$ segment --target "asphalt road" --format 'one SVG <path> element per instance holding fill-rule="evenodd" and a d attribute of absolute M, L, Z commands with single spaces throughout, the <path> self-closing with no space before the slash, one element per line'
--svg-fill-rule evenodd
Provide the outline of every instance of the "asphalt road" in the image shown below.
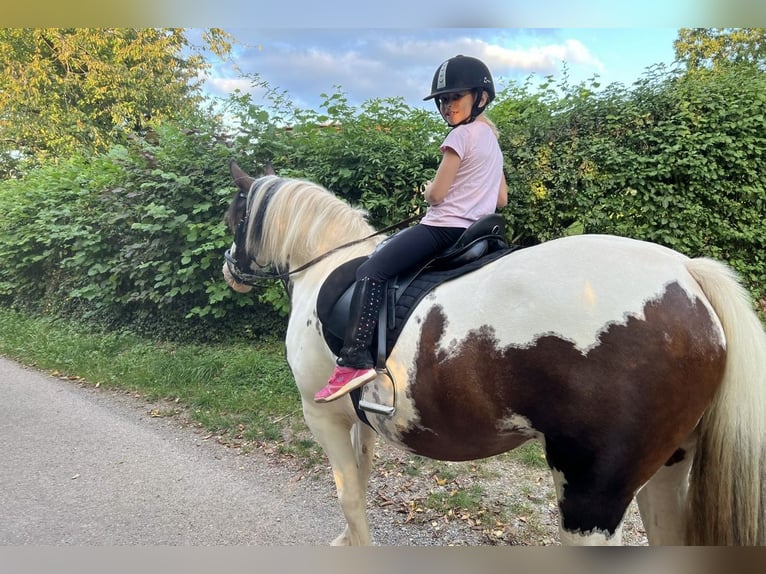
<path fill-rule="evenodd" d="M 343 520 L 333 493 L 326 481 L 302 479 L 298 472 L 278 467 L 256 452 L 243 456 L 168 418 L 154 418 L 149 403 L 108 391 L 95 390 L 28 369 L 0 357 L 0 545 L 78 545 L 101 546 L 128 545 L 325 545 L 341 531 Z"/>

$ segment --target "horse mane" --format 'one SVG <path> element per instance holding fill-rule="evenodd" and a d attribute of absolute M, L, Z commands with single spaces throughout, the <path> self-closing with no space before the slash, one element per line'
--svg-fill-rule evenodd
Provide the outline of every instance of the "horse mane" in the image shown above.
<path fill-rule="evenodd" d="M 265 176 L 256 180 L 247 233 L 246 251 L 254 259 L 283 268 L 302 264 L 322 253 L 343 244 L 372 234 L 375 230 L 367 221 L 368 214 L 365 210 L 351 206 L 320 185 L 306 180 Z M 265 211 L 258 208 L 272 188 Z M 262 225 L 259 242 L 255 238 L 257 225 Z M 263 216 L 259 223 L 257 215 L 260 210 Z"/>

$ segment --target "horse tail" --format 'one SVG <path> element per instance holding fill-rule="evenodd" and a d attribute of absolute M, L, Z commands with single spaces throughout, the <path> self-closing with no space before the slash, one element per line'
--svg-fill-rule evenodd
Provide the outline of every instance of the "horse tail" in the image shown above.
<path fill-rule="evenodd" d="M 723 380 L 710 406 L 698 424 L 699 439 L 691 470 L 686 521 L 686 543 L 698 545 L 766 545 L 766 429 L 766 332 L 752 306 L 750 295 L 739 282 L 733 270 L 723 264 L 708 258 L 697 258 L 687 262 L 687 269 L 702 289 L 722 324 L 727 343 L 726 360 Z"/>

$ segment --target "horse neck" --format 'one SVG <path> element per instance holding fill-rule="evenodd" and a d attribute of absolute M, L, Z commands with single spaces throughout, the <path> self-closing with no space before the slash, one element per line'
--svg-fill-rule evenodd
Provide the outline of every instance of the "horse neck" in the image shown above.
<path fill-rule="evenodd" d="M 268 258 L 275 264 L 281 267 L 297 268 L 335 249 L 373 234 L 375 230 L 366 220 L 364 211 L 352 207 L 327 192 L 321 192 L 315 188 L 306 191 L 302 196 L 294 192 L 285 195 L 288 199 L 274 210 L 267 235 L 269 236 L 267 248 Z M 342 256 L 350 258 L 360 253 L 370 253 L 376 241 L 366 242 L 358 248 L 348 247 L 341 249 Z"/>
<path fill-rule="evenodd" d="M 328 240 L 324 245 L 317 245 L 304 260 L 299 258 L 290 262 L 290 268 L 295 269 L 303 265 L 309 265 L 308 269 L 316 270 L 316 273 L 311 272 L 322 280 L 336 268 L 349 260 L 368 255 L 373 251 L 382 238 L 378 236 L 367 237 L 366 241 L 349 245 L 345 237 L 340 237 L 335 241 Z"/>
<path fill-rule="evenodd" d="M 296 274 L 291 277 L 292 284 L 291 295 L 291 319 L 293 315 L 292 311 L 298 311 L 303 308 L 306 313 L 313 313 L 319 290 L 329 275 L 342 264 L 353 259 L 370 254 L 382 238 L 377 236 L 356 245 L 341 249 Z M 292 268 L 297 269 L 297 265 Z"/>

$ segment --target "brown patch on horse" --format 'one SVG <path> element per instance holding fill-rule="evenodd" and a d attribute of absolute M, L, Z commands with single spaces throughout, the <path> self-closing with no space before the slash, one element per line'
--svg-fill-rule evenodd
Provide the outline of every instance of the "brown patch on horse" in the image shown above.
<path fill-rule="evenodd" d="M 424 320 L 414 380 L 410 392 L 420 416 L 419 425 L 404 433 L 403 440 L 414 452 L 437 459 L 464 460 L 486 457 L 510 449 L 519 436 L 505 436 L 497 430 L 502 420 L 513 414 L 527 418 L 533 428 L 544 435 L 549 464 L 565 474 L 567 485 L 561 513 L 578 516 L 575 524 L 564 525 L 572 530 L 610 527 L 619 523 L 622 513 L 603 517 L 605 510 L 592 520 L 581 516 L 591 511 L 579 506 L 601 505 L 619 498 L 627 506 L 636 490 L 666 462 L 694 428 L 722 380 L 726 352 L 716 341 L 716 326 L 704 304 L 692 300 L 678 284 L 672 283 L 660 298 L 645 303 L 643 320 L 635 317 L 605 327 L 596 345 L 584 354 L 571 342 L 552 334 L 541 336 L 531 347 L 501 347 L 490 326 L 482 326 L 448 349 L 439 349 L 448 319 L 440 306 L 434 306 Z"/>

